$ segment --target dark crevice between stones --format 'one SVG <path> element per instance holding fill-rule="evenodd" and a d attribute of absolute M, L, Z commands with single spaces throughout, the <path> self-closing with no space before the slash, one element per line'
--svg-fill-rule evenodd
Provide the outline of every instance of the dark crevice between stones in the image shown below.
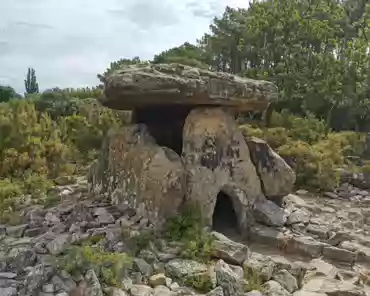
<path fill-rule="evenodd" d="M 158 106 L 148 106 L 135 109 L 132 116 L 132 122 L 135 124 L 145 124 L 150 134 L 155 140 L 158 145 L 169 148 L 176 152 L 180 157 L 182 153 L 183 141 L 183 128 L 186 118 L 194 106 L 174 105 L 160 105 Z"/>
<path fill-rule="evenodd" d="M 237 217 L 231 197 L 222 191 L 221 190 L 217 196 L 216 204 L 213 213 L 212 222 L 213 230 L 223 234 L 228 237 L 234 237 L 240 235 L 240 229 L 239 229 Z"/>

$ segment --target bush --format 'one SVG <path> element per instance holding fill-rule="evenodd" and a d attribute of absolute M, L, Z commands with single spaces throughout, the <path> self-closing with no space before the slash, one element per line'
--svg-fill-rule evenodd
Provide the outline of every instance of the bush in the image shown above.
<path fill-rule="evenodd" d="M 324 190 L 331 189 L 339 184 L 338 168 L 344 165 L 346 156 L 362 156 L 365 149 L 365 135 L 360 133 L 349 131 L 334 133 L 327 133 L 327 129 L 323 121 L 318 120 L 312 116 L 301 118 L 284 113 L 281 114 L 273 113 L 272 123 L 273 127 L 269 128 L 254 126 L 246 124 L 240 126 L 244 136 L 254 136 L 262 138 L 286 160 L 293 168 L 297 175 L 296 186 L 306 188 Z"/>
<path fill-rule="evenodd" d="M 210 258 L 211 247 L 213 239 L 209 233 L 205 232 L 204 227 L 205 226 L 200 212 L 200 207 L 195 204 L 188 204 L 183 207 L 181 215 L 174 216 L 166 222 L 164 235 L 170 240 L 181 242 L 183 247 L 182 253 L 182 257 L 190 259 L 195 259 L 203 261 L 208 261 Z"/>
<path fill-rule="evenodd" d="M 325 150 L 321 151 L 305 142 L 301 141 L 293 141 L 279 147 L 277 151 L 295 171 L 297 176 L 296 185 L 300 187 L 312 189 L 330 189 L 338 185 L 339 180 L 336 171 L 337 166 L 334 159 L 328 155 L 331 152 Z"/>
<path fill-rule="evenodd" d="M 68 97 L 65 92 L 59 91 L 32 95 L 28 99 L 14 100 L 0 104 L 0 179 L 19 189 L 17 195 L 24 193 L 32 195 L 38 199 L 53 185 L 52 181 L 58 177 L 71 175 L 81 170 L 94 158 L 101 145 L 102 139 L 111 127 L 117 127 L 127 122 L 130 115 L 126 112 L 116 112 L 102 107 L 92 100 L 79 100 L 75 98 Z M 14 193 L 4 189 L 1 194 L 0 200 L 2 208 L 8 208 L 8 199 L 14 197 Z M 46 200 L 48 204 L 53 204 L 56 199 Z"/>
<path fill-rule="evenodd" d="M 259 274 L 256 270 L 247 266 L 245 266 L 244 269 L 244 277 L 246 281 L 246 285 L 245 288 L 246 292 L 249 292 L 255 290 L 263 292 L 261 276 Z"/>
<path fill-rule="evenodd" d="M 295 116 L 284 110 L 281 113 L 273 112 L 271 123 L 271 127 L 283 127 L 289 131 L 289 135 L 292 139 L 305 141 L 309 143 L 314 143 L 325 137 L 329 130 L 325 122 L 316 118 L 315 116 L 309 113 L 304 117 Z"/>
<path fill-rule="evenodd" d="M 72 246 L 62 257 L 58 259 L 59 268 L 63 269 L 74 275 L 84 275 L 88 270 L 93 269 L 102 283 L 108 286 L 120 287 L 121 280 L 127 275 L 127 271 L 132 267 L 132 259 L 124 253 L 112 253 L 106 252 L 100 249 L 89 246 Z"/>
<path fill-rule="evenodd" d="M 13 211 L 13 202 L 12 198 L 13 198 L 20 195 L 22 191 L 22 189 L 20 185 L 12 182 L 8 179 L 2 179 L 4 180 L 0 180 L 0 223 L 2 223 L 7 222 L 8 218 L 8 214 Z"/>

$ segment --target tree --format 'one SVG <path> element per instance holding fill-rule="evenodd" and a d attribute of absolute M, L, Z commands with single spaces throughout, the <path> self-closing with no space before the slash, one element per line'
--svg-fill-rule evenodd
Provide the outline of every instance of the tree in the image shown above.
<path fill-rule="evenodd" d="M 299 115 L 314 114 L 318 119 L 323 119 L 334 129 L 370 129 L 367 113 L 370 98 L 369 83 L 370 44 L 369 37 L 370 20 L 369 15 L 370 5 L 367 0 L 347 0 L 343 1 L 331 0 L 266 0 L 264 1 L 253 1 L 248 9 L 235 9 L 227 7 L 221 18 L 215 18 L 210 28 L 210 33 L 203 36 L 198 43 L 211 59 L 210 64 L 213 69 L 247 76 L 252 78 L 270 80 L 278 85 L 280 93 L 276 108 L 288 110 Z"/>
<path fill-rule="evenodd" d="M 162 52 L 154 56 L 154 58 L 152 62 L 156 64 L 161 63 L 178 63 L 191 66 L 207 69 L 209 68 L 209 62 L 205 53 L 201 48 L 195 45 L 186 42 L 179 47 L 175 47 L 168 50 Z"/>
<path fill-rule="evenodd" d="M 8 86 L 6 86 L 0 85 L 0 102 L 7 102 L 13 98 L 21 98 L 21 94 L 20 96 L 12 87 Z"/>
<path fill-rule="evenodd" d="M 39 91 L 39 87 L 36 76 L 35 71 L 33 68 L 28 68 L 28 70 L 26 78 L 24 81 L 25 84 L 26 94 L 31 94 L 38 93 Z"/>

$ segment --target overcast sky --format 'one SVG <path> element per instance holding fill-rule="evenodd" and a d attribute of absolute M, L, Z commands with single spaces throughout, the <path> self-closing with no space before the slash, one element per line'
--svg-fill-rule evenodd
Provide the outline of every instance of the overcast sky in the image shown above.
<path fill-rule="evenodd" d="M 169 48 L 180 45 L 186 41 L 193 42 L 207 31 L 214 16 L 221 15 L 227 5 L 234 7 L 248 7 L 248 0 L 113 0 L 0 0 L 0 84 L 13 86 L 18 92 L 23 93 L 24 89 L 24 84 L 23 80 L 28 67 L 35 68 L 41 90 L 55 86 L 64 87 L 77 87 L 97 85 L 96 74 L 104 71 L 111 61 L 139 56 L 143 59 L 151 59 L 153 55 Z"/>

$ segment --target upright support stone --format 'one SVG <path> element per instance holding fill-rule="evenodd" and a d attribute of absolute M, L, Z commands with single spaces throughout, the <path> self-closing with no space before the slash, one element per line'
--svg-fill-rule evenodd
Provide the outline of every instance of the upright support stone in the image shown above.
<path fill-rule="evenodd" d="M 109 195 L 113 203 L 118 204 L 125 204 L 139 211 L 138 215 L 148 218 L 151 223 L 156 224 L 161 224 L 166 218 L 177 213 L 184 199 L 185 193 L 185 171 L 180 158 L 175 152 L 168 148 L 156 145 L 155 141 L 148 133 L 145 125 L 134 125 L 110 131 L 104 144 L 102 149 L 102 153 L 98 161 L 91 167 L 89 175 L 90 190 L 96 194 L 104 193 Z"/>
<path fill-rule="evenodd" d="M 221 108 L 197 108 L 190 112 L 185 122 L 183 133 L 183 149 L 182 156 L 187 174 L 187 199 L 198 201 L 202 209 L 203 216 L 210 225 L 212 225 L 212 219 L 218 195 L 223 190 L 231 199 L 237 216 L 239 227 L 242 231 L 247 231 L 251 223 L 252 215 L 252 207 L 256 200 L 263 197 L 260 181 L 255 168 L 251 160 L 249 150 L 241 132 L 235 122 L 233 113 Z"/>

